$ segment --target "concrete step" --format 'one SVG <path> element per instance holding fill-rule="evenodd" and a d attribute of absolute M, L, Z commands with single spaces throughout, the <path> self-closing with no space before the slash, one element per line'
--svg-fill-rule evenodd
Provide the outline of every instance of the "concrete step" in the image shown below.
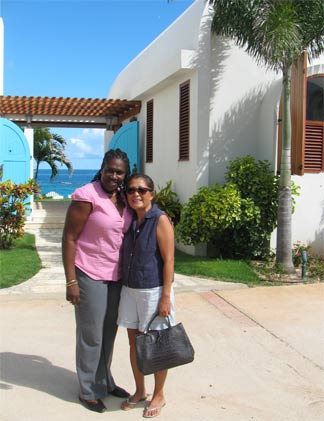
<path fill-rule="evenodd" d="M 44 228 L 55 229 L 55 228 L 62 229 L 64 225 L 65 218 L 68 207 L 70 205 L 70 201 L 58 202 L 53 201 L 49 202 L 34 202 L 31 215 L 27 219 L 25 225 L 25 231 Z"/>

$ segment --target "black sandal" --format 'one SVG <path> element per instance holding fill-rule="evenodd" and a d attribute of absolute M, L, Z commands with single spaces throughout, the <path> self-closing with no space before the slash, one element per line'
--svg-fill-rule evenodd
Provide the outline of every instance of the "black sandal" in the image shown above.
<path fill-rule="evenodd" d="M 79 396 L 79 401 L 88 409 L 95 412 L 102 413 L 106 411 L 107 409 L 103 402 L 99 399 L 97 399 L 97 402 L 94 402 L 88 401 L 80 397 Z"/>

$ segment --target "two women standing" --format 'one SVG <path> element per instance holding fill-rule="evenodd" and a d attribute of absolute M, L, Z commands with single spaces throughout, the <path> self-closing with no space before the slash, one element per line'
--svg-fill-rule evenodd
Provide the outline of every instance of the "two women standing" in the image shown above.
<path fill-rule="evenodd" d="M 67 213 L 63 237 L 63 261 L 67 282 L 67 300 L 74 304 L 77 329 L 76 364 L 80 387 L 80 400 L 88 409 L 98 412 L 103 412 L 107 409 L 101 399 L 110 393 L 115 396 L 127 398 L 122 405 L 123 411 L 135 408 L 137 404 L 147 398 L 144 377 L 137 369 L 135 351 L 135 335 L 143 330 L 154 313 L 158 311 L 160 317 L 155 319 L 153 329 L 162 329 L 168 326 L 164 318 L 167 314 L 174 323 L 173 294 L 174 240 L 172 224 L 167 216 L 151 203 L 154 196 L 154 183 L 147 175 L 135 174 L 129 177 L 129 163 L 126 155 L 120 150 L 111 150 L 106 153 L 97 180 L 76 190 L 72 197 L 72 202 Z M 119 309 L 118 324 L 127 328 L 130 346 L 130 357 L 136 388 L 135 393 L 130 397 L 126 391 L 116 385 L 110 371 L 114 342 L 117 331 L 118 307 Z M 152 398 L 146 405 L 143 415 L 146 419 L 158 416 L 165 402 L 163 389 L 167 374 L 166 370 L 154 374 L 155 386 Z M 123 192 L 123 182 L 126 192 L 127 202 Z"/>

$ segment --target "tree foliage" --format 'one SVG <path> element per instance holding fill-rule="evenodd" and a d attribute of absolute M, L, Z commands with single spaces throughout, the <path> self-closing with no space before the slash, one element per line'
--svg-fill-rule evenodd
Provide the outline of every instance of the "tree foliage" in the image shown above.
<path fill-rule="evenodd" d="M 36 162 L 35 179 L 37 181 L 39 166 L 41 162 L 46 162 L 50 166 L 51 170 L 51 180 L 58 174 L 59 170 L 57 164 L 58 163 L 61 165 L 65 165 L 69 171 L 69 175 L 71 175 L 73 171 L 73 167 L 72 164 L 65 155 L 66 141 L 63 137 L 55 133 L 51 133 L 48 128 L 36 128 L 34 131 L 34 158 Z"/>
<path fill-rule="evenodd" d="M 160 209 L 166 212 L 166 213 L 171 219 L 175 226 L 179 222 L 181 210 L 181 205 L 178 196 L 176 192 L 172 191 L 172 182 L 171 180 L 166 183 L 165 187 L 160 188 L 160 187 L 154 198 L 154 202 L 157 204 Z"/>
<path fill-rule="evenodd" d="M 11 247 L 14 239 L 18 238 L 23 236 L 26 210 L 29 204 L 26 200 L 31 194 L 39 192 L 39 187 L 33 179 L 29 179 L 27 183 L 21 183 L 19 184 L 13 183 L 9 180 L 0 183 L 0 249 L 7 249 Z"/>
<path fill-rule="evenodd" d="M 324 52 L 324 13 L 323 0 L 215 0 L 209 2 L 213 4 L 214 11 L 211 32 L 231 38 L 250 55 L 260 62 L 273 69 L 283 71 L 295 62 L 306 51 L 310 59 L 317 57 Z"/>

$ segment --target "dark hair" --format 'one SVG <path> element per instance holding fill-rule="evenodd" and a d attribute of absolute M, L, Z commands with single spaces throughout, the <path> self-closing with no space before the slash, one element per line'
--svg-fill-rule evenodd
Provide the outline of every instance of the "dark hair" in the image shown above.
<path fill-rule="evenodd" d="M 148 175 L 141 173 L 134 173 L 127 179 L 127 183 L 126 181 L 125 184 L 127 187 L 131 181 L 135 179 L 142 179 L 144 180 L 147 187 L 153 191 L 154 191 L 154 183 L 152 179 Z"/>
<path fill-rule="evenodd" d="M 122 160 L 125 164 L 126 168 L 126 173 L 124 181 L 125 185 L 130 175 L 130 163 L 127 154 L 120 149 L 118 148 L 116 149 L 111 149 L 106 152 L 103 159 L 100 170 L 98 171 L 92 180 L 92 181 L 96 181 L 100 180 L 102 170 L 107 163 L 113 159 L 118 159 Z"/>

